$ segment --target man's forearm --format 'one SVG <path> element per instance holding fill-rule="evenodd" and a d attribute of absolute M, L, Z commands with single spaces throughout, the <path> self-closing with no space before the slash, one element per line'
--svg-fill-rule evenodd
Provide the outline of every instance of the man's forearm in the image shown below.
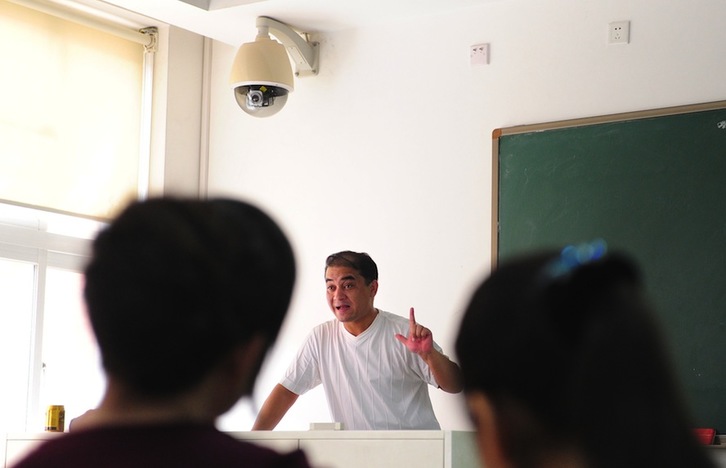
<path fill-rule="evenodd" d="M 459 393 L 463 388 L 461 373 L 459 366 L 444 355 L 434 349 L 425 356 L 421 356 L 430 368 L 437 383 L 441 389 L 449 393 Z"/>
<path fill-rule="evenodd" d="M 278 383 L 272 391 L 262 406 L 253 425 L 252 430 L 270 430 L 274 429 L 297 399 L 298 395 L 290 391 Z"/>

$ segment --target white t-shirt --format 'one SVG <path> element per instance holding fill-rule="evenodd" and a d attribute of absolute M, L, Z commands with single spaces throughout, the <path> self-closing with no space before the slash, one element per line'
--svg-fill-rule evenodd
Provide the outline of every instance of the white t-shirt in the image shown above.
<path fill-rule="evenodd" d="M 280 383 L 289 390 L 300 396 L 322 382 L 333 421 L 342 423 L 345 430 L 375 430 L 440 429 L 429 398 L 428 385 L 438 386 L 427 364 L 416 354 L 411 352 L 394 337 L 396 332 L 408 337 L 410 320 L 380 310 L 370 327 L 358 336 L 351 335 L 337 319 L 322 323 L 313 329 Z M 441 353 L 441 348 L 434 343 L 435 348 Z"/>

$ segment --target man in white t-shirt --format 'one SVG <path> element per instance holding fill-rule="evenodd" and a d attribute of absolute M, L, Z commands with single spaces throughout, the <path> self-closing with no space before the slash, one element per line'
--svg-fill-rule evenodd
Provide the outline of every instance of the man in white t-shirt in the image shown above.
<path fill-rule="evenodd" d="M 300 395 L 322 383 L 333 420 L 342 423 L 345 430 L 385 430 L 440 429 L 428 393 L 428 384 L 450 393 L 459 393 L 462 388 L 460 370 L 457 364 L 448 359 L 434 341 L 430 330 L 415 322 L 413 307 L 408 319 L 375 308 L 373 304 L 378 287 L 378 273 L 376 263 L 365 253 L 343 251 L 329 256 L 326 261 L 325 276 L 328 303 L 336 318 L 314 328 L 281 381 L 275 386 L 262 407 L 253 426 L 253 430 L 273 430 Z"/>

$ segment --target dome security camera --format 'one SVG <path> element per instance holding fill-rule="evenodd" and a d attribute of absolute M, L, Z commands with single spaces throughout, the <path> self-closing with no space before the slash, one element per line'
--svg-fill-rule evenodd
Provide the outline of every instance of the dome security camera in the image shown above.
<path fill-rule="evenodd" d="M 282 87 L 278 86 L 259 84 L 261 85 L 249 85 L 239 86 L 234 89 L 234 94 L 238 105 L 248 114 L 258 117 L 267 117 L 275 114 L 283 108 L 288 98 L 288 90 Z"/>
<path fill-rule="evenodd" d="M 245 43 L 239 48 L 235 57 L 230 75 L 230 85 L 234 92 L 236 102 L 247 114 L 257 117 L 266 117 L 276 114 L 285 106 L 289 93 L 294 90 L 294 79 L 290 59 L 294 59 L 296 66 L 295 76 L 317 75 L 318 71 L 318 42 L 310 43 L 290 27 L 271 18 L 258 16 L 257 23 L 258 33 L 254 42 Z M 271 38 L 270 33 L 280 39 L 281 43 Z"/>

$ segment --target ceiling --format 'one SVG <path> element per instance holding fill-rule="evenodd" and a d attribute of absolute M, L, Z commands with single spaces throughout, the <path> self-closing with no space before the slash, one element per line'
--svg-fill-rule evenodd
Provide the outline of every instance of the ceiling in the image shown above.
<path fill-rule="evenodd" d="M 429 15 L 496 1 L 492 0 L 102 0 L 106 3 L 132 11 L 165 23 L 174 25 L 228 44 L 237 45 L 252 40 L 256 34 L 255 21 L 258 16 L 269 16 L 285 23 L 302 32 L 323 32 L 367 26 L 423 15 Z"/>

